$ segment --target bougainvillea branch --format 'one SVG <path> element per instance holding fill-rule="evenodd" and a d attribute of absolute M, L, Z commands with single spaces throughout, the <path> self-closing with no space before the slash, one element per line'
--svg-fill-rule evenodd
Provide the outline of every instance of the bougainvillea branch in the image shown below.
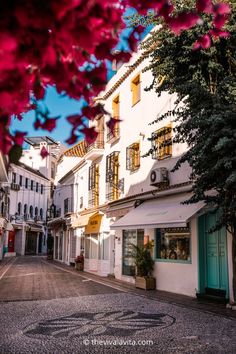
<path fill-rule="evenodd" d="M 194 49 L 205 48 L 211 45 L 211 38 L 229 35 L 222 29 L 230 13 L 230 8 L 228 4 L 209 0 L 197 0 L 194 8 L 174 16 L 174 6 L 170 0 L 66 0 L 11 0 L 13 1 L 0 1 L 0 131 L 3 138 L 0 144 L 0 150 L 6 155 L 17 140 L 9 132 L 12 114 L 20 120 L 22 114 L 32 109 L 32 96 L 37 100 L 44 98 L 46 87 L 54 84 L 59 93 L 64 93 L 75 99 L 83 99 L 89 103 L 78 116 L 67 117 L 72 126 L 71 137 L 66 142 L 74 143 L 78 137 L 80 126 L 88 141 L 95 136 L 94 129 L 87 128 L 81 124 L 83 117 L 92 121 L 101 108 L 89 107 L 92 100 L 105 87 L 107 76 L 106 60 L 128 61 L 140 38 L 140 28 L 134 28 L 127 41 L 128 50 L 116 53 L 115 49 L 119 41 L 119 37 L 125 26 L 122 19 L 127 7 L 135 7 L 142 15 L 152 8 L 157 17 L 162 17 L 164 21 L 177 35 L 182 31 L 202 23 L 202 15 L 210 13 L 211 21 L 209 33 L 199 39 L 194 45 Z M 35 128 L 41 128 L 51 131 L 56 125 L 57 118 L 47 117 L 42 118 L 36 117 Z M 17 139 L 18 143 L 24 139 Z"/>

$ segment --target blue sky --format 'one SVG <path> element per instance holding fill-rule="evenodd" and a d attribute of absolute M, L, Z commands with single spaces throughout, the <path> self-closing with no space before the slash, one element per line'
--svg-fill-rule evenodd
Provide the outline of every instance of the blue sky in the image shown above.
<path fill-rule="evenodd" d="M 15 132 L 16 130 L 24 132 L 27 132 L 27 136 L 41 136 L 46 135 L 51 137 L 63 143 L 69 138 L 71 129 L 71 125 L 66 121 L 66 116 L 79 113 L 82 103 L 78 101 L 71 99 L 67 96 L 60 96 L 54 87 L 48 87 L 44 100 L 44 104 L 46 105 L 50 112 L 50 117 L 62 116 L 58 120 L 56 129 L 50 133 L 47 131 L 41 129 L 35 130 L 33 126 L 35 119 L 35 112 L 31 111 L 24 115 L 23 119 L 20 121 L 14 118 L 13 118 L 11 126 L 11 132 Z M 129 9 L 125 15 L 130 15 L 137 11 L 133 9 Z M 108 80 L 115 73 L 108 69 Z M 124 30 L 123 35 L 126 35 L 129 30 Z M 146 29 L 145 34 L 150 30 L 151 29 Z M 122 44 L 122 40 L 121 40 L 120 44 Z M 123 48 L 125 47 L 122 45 Z"/>

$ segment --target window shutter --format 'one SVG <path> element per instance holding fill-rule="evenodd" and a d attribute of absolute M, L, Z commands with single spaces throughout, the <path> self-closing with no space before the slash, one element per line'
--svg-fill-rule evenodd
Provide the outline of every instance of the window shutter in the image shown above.
<path fill-rule="evenodd" d="M 126 169 L 129 170 L 131 169 L 131 158 L 130 154 L 131 156 L 131 151 L 130 147 L 127 147 L 126 150 Z"/>

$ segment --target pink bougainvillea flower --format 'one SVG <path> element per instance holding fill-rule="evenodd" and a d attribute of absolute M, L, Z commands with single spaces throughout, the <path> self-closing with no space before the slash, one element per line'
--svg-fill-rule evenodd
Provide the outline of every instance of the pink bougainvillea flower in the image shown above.
<path fill-rule="evenodd" d="M 221 29 L 225 24 L 228 19 L 228 16 L 226 15 L 217 15 L 213 20 L 213 26 L 218 29 Z"/>
<path fill-rule="evenodd" d="M 214 13 L 217 15 L 225 15 L 230 14 L 231 10 L 230 5 L 226 3 L 219 3 L 214 5 Z"/>
<path fill-rule="evenodd" d="M 213 9 L 213 7 L 212 0 L 197 0 L 196 4 L 196 8 L 199 13 L 205 12 L 206 13 L 212 13 Z"/>
<path fill-rule="evenodd" d="M 85 136 L 85 141 L 90 145 L 95 142 L 96 138 L 97 140 L 98 133 L 95 129 L 94 127 L 84 127 L 81 131 Z"/>
<path fill-rule="evenodd" d="M 109 121 L 106 124 L 107 126 L 110 130 L 113 135 L 114 135 L 114 131 L 117 126 L 117 124 L 121 122 L 123 120 L 121 120 L 117 118 L 111 117 Z"/>
<path fill-rule="evenodd" d="M 230 35 L 231 34 L 227 31 L 223 31 L 219 29 L 215 28 L 212 29 L 208 32 L 215 38 L 219 38 L 217 37 L 224 38 L 228 38 Z"/>
<path fill-rule="evenodd" d="M 204 35 L 197 40 L 193 45 L 193 50 L 202 49 L 208 49 L 211 45 L 211 39 L 209 35 L 207 34 L 205 35 Z"/>
<path fill-rule="evenodd" d="M 83 123 L 82 120 L 82 116 L 78 114 L 73 115 L 67 116 L 67 118 L 66 118 L 69 123 L 74 126 L 78 126 L 77 127 L 81 125 Z"/>
<path fill-rule="evenodd" d="M 182 13 L 180 14 L 176 17 L 172 17 L 168 19 L 167 23 L 173 32 L 177 35 L 178 35 L 184 30 L 186 30 L 193 27 L 194 26 L 199 23 L 201 23 L 201 19 L 199 15 L 198 14 L 193 12 L 188 12 L 190 13 Z"/>
<path fill-rule="evenodd" d="M 97 115 L 103 112 L 102 110 L 102 106 L 98 104 L 98 105 L 93 106 L 91 107 L 92 106 L 87 106 L 83 107 L 82 112 L 82 116 L 84 116 L 90 120 L 94 120 Z"/>
<path fill-rule="evenodd" d="M 27 134 L 27 132 L 24 132 L 16 131 L 14 136 L 12 136 L 12 139 L 15 144 L 18 145 L 22 146 L 24 142 L 24 139 Z"/>
<path fill-rule="evenodd" d="M 45 147 L 44 145 L 40 151 L 40 155 L 42 158 L 42 159 L 46 158 L 49 154 L 48 150 L 45 148 Z"/>
<path fill-rule="evenodd" d="M 41 129 L 42 129 L 46 130 L 50 132 L 54 130 L 56 126 L 57 122 L 57 120 L 60 118 L 58 117 L 54 118 L 50 118 L 46 119 L 44 123 L 42 124 L 41 125 Z"/>
<path fill-rule="evenodd" d="M 33 88 L 33 91 L 36 99 L 38 100 L 42 100 L 44 98 L 45 92 L 45 87 L 40 83 L 36 83 Z"/>
<path fill-rule="evenodd" d="M 78 136 L 74 133 L 73 129 L 70 136 L 66 141 L 66 143 L 70 145 L 72 145 L 76 143 L 78 139 Z"/>

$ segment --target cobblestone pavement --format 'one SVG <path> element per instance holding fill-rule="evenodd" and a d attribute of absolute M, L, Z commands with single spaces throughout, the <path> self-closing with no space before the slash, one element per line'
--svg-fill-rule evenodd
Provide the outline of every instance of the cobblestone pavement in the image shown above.
<path fill-rule="evenodd" d="M 178 306 L 134 293 L 121 286 L 113 285 L 106 286 L 95 279 L 91 280 L 86 274 L 82 276 L 54 264 L 49 264 L 41 257 L 19 257 L 11 265 L 0 280 L 0 354 L 49 353 L 49 354 L 112 353 L 236 353 L 236 321 L 232 318 L 228 318 L 198 310 Z"/>

